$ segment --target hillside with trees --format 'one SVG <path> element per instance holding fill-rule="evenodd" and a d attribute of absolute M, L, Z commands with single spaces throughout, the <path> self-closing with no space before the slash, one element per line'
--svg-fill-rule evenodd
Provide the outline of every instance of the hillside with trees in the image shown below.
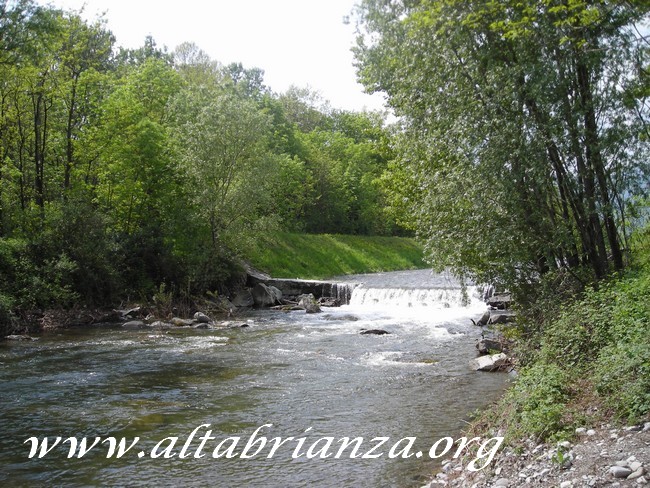
<path fill-rule="evenodd" d="M 40 6 L 29 0 L 0 3 L 0 297 L 5 325 L 12 314 L 31 309 L 77 304 L 102 305 L 129 298 L 145 299 L 162 286 L 178 295 L 203 294 L 206 290 L 224 291 L 234 278 L 239 262 L 262 235 L 280 231 L 377 235 L 395 235 L 405 232 L 386 211 L 386 189 L 382 179 L 392 155 L 390 136 L 381 113 L 336 110 L 309 89 L 295 88 L 277 94 L 264 84 L 262 69 L 219 64 L 193 43 L 184 43 L 169 53 L 149 37 L 139 49 L 121 49 L 102 18 L 88 23 L 76 12 Z"/>

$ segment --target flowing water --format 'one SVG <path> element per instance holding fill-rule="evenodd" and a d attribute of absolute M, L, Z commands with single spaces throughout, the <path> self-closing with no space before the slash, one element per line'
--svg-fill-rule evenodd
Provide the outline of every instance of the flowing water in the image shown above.
<path fill-rule="evenodd" d="M 365 283 L 354 289 L 350 305 L 327 309 L 322 313 L 254 311 L 243 317 L 250 324 L 248 328 L 221 330 L 172 329 L 168 331 L 126 330 L 118 326 L 100 326 L 43 334 L 37 342 L 0 343 L 0 483 L 4 486 L 248 486 L 400 487 L 421 486 L 440 463 L 427 456 L 391 459 L 387 456 L 390 446 L 404 437 L 417 437 L 413 451 L 427 451 L 440 437 L 457 437 L 470 413 L 496 399 L 507 382 L 507 375 L 472 372 L 467 362 L 476 355 L 474 344 L 478 333 L 468 320 L 485 310 L 472 287 L 465 290 L 449 277 L 418 271 L 347 278 Z M 39 459 L 28 459 L 30 443 L 23 444 L 31 436 L 68 437 L 114 437 L 141 438 L 139 445 L 119 459 L 107 459 L 107 443 L 100 445 L 81 458 L 68 458 L 69 442 Z M 334 437 L 330 455 L 338 450 L 340 437 L 363 437 L 362 454 L 372 446 L 372 437 L 390 437 L 378 459 L 350 458 L 351 447 L 338 458 L 293 457 L 298 438 L 305 437 L 303 453 L 321 437 Z M 265 424 L 257 435 L 269 439 L 294 437 L 268 458 L 268 447 L 250 459 L 211 457 L 217 444 L 228 437 L 240 437 L 236 452 L 240 452 L 254 431 Z M 179 437 L 173 458 L 148 456 L 155 444 L 168 437 Z M 198 431 L 184 460 L 177 455 L 192 431 L 203 424 L 211 424 Z M 192 457 L 208 428 L 216 439 L 206 441 L 203 458 Z M 361 329 L 384 329 L 388 335 L 360 335 Z M 323 447 L 324 439 L 311 453 Z"/>

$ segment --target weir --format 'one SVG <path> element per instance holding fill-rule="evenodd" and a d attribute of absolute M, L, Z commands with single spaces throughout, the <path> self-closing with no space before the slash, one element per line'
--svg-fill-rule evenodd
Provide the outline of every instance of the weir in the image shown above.
<path fill-rule="evenodd" d="M 278 288 L 282 292 L 283 296 L 298 296 L 304 294 L 313 294 L 316 299 L 323 298 L 333 298 L 337 300 L 340 305 L 346 305 L 350 303 L 354 288 L 359 285 L 357 283 L 332 281 L 292 279 L 274 278 L 258 272 L 249 272 L 248 273 L 247 285 L 252 286 L 259 283 Z"/>
<path fill-rule="evenodd" d="M 474 286 L 463 289 L 457 288 L 374 288 L 362 285 L 355 288 L 350 299 L 350 305 L 361 306 L 375 305 L 385 307 L 411 308 L 426 307 L 441 309 L 466 306 L 475 294 Z"/>

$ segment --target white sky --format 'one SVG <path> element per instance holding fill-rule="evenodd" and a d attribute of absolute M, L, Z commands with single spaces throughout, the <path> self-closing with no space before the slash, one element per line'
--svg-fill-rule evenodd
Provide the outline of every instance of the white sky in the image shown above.
<path fill-rule="evenodd" d="M 214 59 L 222 63 L 241 62 L 245 68 L 259 67 L 265 71 L 265 84 L 276 92 L 284 92 L 292 84 L 301 87 L 308 86 L 330 101 L 333 107 L 351 110 L 382 109 L 383 96 L 364 94 L 361 85 L 357 84 L 351 49 L 354 43 L 354 24 L 344 25 L 343 18 L 351 12 L 357 0 L 184 0 L 177 2 L 146 0 L 40 0 L 56 7 L 78 10 L 85 4 L 84 18 L 93 19 L 105 11 L 109 29 L 116 35 L 117 44 L 126 47 L 140 47 L 146 35 L 152 35 L 159 46 L 166 46 L 171 51 L 182 42 L 189 41 L 194 42 Z"/>

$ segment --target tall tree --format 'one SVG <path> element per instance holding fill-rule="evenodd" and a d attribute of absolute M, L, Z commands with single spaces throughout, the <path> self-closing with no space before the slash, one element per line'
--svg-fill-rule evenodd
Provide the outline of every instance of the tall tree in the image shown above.
<path fill-rule="evenodd" d="M 636 47 L 633 25 L 645 19 L 650 8 L 640 3 L 569 0 L 565 2 L 424 1 L 420 2 L 365 0 L 360 9 L 361 36 L 356 51 L 360 78 L 370 90 L 386 91 L 390 103 L 403 121 L 401 160 L 407 168 L 398 174 L 411 182 L 405 186 L 423 190 L 399 198 L 412 198 L 409 207 L 411 218 L 428 244 L 430 259 L 439 267 L 450 265 L 458 271 L 485 278 L 506 277 L 511 281 L 529 279 L 557 266 L 589 265 L 597 278 L 623 266 L 621 243 L 621 205 L 631 189 L 620 186 L 622 175 L 639 175 L 647 169 L 637 163 L 643 146 L 636 145 L 632 114 L 625 105 L 622 87 L 635 76 L 634 63 Z M 405 188 L 399 181 L 393 188 Z"/>

